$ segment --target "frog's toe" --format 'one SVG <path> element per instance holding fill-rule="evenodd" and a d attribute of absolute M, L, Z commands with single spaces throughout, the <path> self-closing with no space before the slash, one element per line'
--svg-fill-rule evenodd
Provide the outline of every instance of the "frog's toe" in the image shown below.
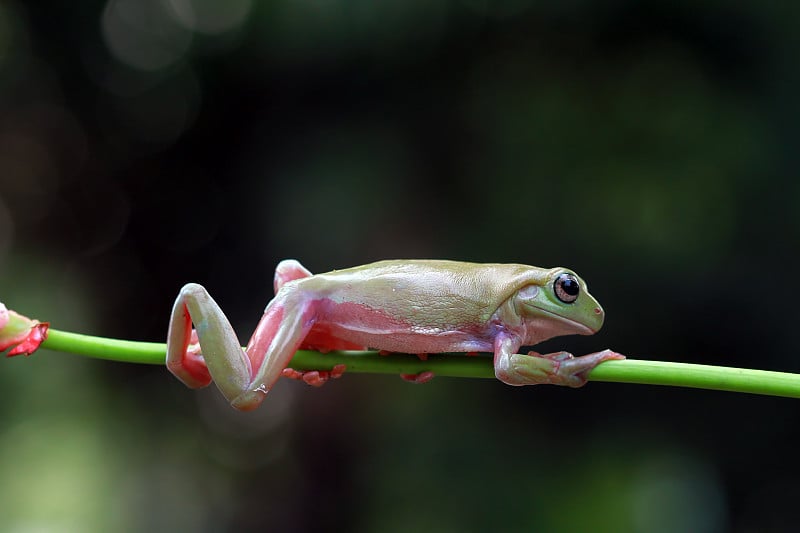
<path fill-rule="evenodd" d="M 420 384 L 425 383 L 431 380 L 435 377 L 434 373 L 429 371 L 425 371 L 417 374 L 400 374 L 400 377 L 404 380 L 411 383 Z"/>
<path fill-rule="evenodd" d="M 294 369 L 287 367 L 281 371 L 281 376 L 289 379 L 298 380 L 302 380 L 303 372 L 298 371 Z"/>
<path fill-rule="evenodd" d="M 330 379 L 339 379 L 343 375 L 346 370 L 346 364 L 337 364 L 331 369 L 330 374 Z"/>
<path fill-rule="evenodd" d="M 312 386 L 318 387 L 324 384 L 328 378 L 327 372 L 323 371 L 300 371 L 287 367 L 281 373 L 282 377 L 304 382 L 305 383 Z"/>
<path fill-rule="evenodd" d="M 320 387 L 326 383 L 328 379 L 327 373 L 323 371 L 311 371 L 303 373 L 302 377 L 302 381 L 311 386 Z"/>
<path fill-rule="evenodd" d="M 549 358 L 543 357 L 539 354 L 534 355 L 514 354 L 510 356 L 509 376 L 515 385 L 541 384 L 552 383 L 551 378 L 557 371 L 558 363 Z"/>
<path fill-rule="evenodd" d="M 330 370 L 299 371 L 288 367 L 283 370 L 281 375 L 287 378 L 305 382 L 307 384 L 315 387 L 319 387 L 323 385 L 330 379 L 339 379 L 344 373 L 346 369 L 346 365 L 342 364 L 337 364 Z"/>

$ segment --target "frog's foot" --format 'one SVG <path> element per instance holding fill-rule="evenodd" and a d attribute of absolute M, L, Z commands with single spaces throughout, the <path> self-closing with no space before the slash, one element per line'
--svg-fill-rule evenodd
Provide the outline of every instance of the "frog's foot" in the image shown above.
<path fill-rule="evenodd" d="M 528 355 L 520 354 L 512 354 L 509 359 L 509 365 L 501 372 L 496 371 L 497 377 L 509 385 L 552 384 L 574 387 L 581 387 L 586 383 L 590 372 L 599 364 L 608 360 L 624 359 L 624 355 L 608 350 L 594 353 L 579 357 L 575 357 L 567 352 L 559 352 L 547 354 L 540 354 L 530 351 Z"/>
<path fill-rule="evenodd" d="M 316 371 L 300 371 L 290 368 L 285 368 L 282 372 L 282 376 L 291 379 L 302 381 L 309 385 L 316 387 L 321 386 L 331 379 L 338 379 L 342 376 L 346 369 L 346 365 L 342 364 L 337 364 L 329 371 L 324 370 Z"/>
<path fill-rule="evenodd" d="M 433 372 L 426 371 L 416 374 L 400 374 L 400 377 L 404 380 L 411 383 L 420 384 L 425 383 L 433 379 L 435 375 Z"/>

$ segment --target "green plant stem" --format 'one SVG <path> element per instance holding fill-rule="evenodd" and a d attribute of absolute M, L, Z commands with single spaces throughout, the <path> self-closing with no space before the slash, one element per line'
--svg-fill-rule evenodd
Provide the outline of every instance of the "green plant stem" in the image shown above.
<path fill-rule="evenodd" d="M 800 374 L 682 363 L 628 359 L 607 361 L 595 368 L 589 375 L 589 381 L 614 382 L 699 388 L 777 396 L 800 398 Z M 494 378 L 491 357 L 450 354 L 430 355 L 425 362 L 413 355 L 397 354 L 382 356 L 375 351 L 355 352 L 336 351 L 325 354 L 302 350 L 297 352 L 289 366 L 298 370 L 329 370 L 338 364 L 345 364 L 348 372 L 395 374 L 415 374 L 425 371 L 430 371 L 441 377 Z M 164 364 L 166 344 L 120 340 L 77 334 L 51 329 L 42 347 L 51 350 L 110 360 L 146 364 Z"/>

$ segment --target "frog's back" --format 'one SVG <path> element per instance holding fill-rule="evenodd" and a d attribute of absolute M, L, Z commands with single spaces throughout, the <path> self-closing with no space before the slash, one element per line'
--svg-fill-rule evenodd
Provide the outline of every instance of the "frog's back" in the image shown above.
<path fill-rule="evenodd" d="M 439 326 L 450 326 L 488 321 L 497 308 L 523 286 L 533 283 L 540 284 L 547 274 L 547 270 L 520 264 L 486 264 L 439 260 L 387 260 L 317 275 L 304 281 L 303 286 L 336 303 L 352 303 L 379 310 L 398 318 L 410 318 L 420 325 Z"/>

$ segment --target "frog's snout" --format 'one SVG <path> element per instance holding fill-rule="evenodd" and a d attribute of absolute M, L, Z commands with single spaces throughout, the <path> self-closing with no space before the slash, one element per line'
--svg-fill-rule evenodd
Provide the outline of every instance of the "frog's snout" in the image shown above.
<path fill-rule="evenodd" d="M 596 333 L 602 328 L 605 318 L 604 314 L 604 310 L 598 304 L 593 310 L 593 312 L 589 321 L 591 323 L 587 325 L 591 331 L 592 334 Z"/>

